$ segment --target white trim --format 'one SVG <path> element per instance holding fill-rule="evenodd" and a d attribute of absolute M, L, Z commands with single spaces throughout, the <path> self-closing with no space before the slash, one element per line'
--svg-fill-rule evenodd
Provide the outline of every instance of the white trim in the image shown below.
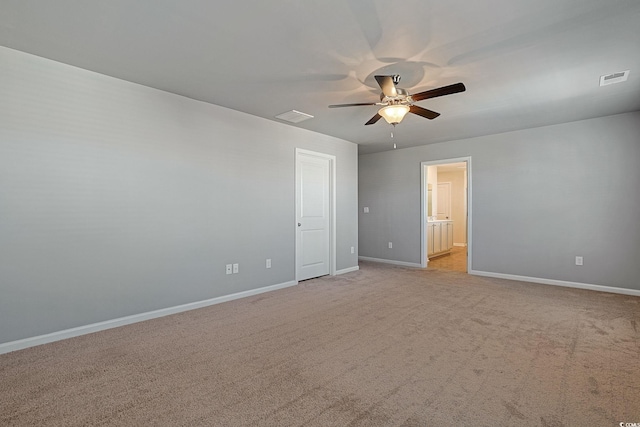
<path fill-rule="evenodd" d="M 426 268 L 428 264 L 427 251 L 428 251 L 427 238 L 427 229 L 426 225 L 427 215 L 427 211 L 425 208 L 428 198 L 428 185 L 426 185 L 427 175 L 425 162 L 421 162 L 421 172 L 420 176 L 421 178 L 420 189 L 421 187 L 420 196 L 420 219 L 421 217 L 420 226 L 420 260 L 421 268 Z"/>
<path fill-rule="evenodd" d="M 291 281 L 278 284 L 272 285 L 205 300 L 152 311 L 123 317 L 68 329 L 47 334 L 4 343 L 0 344 L 0 354 L 7 353 L 39 345 L 96 332 L 178 313 L 200 308 L 272 291 L 297 285 L 298 281 Z"/>
<path fill-rule="evenodd" d="M 352 272 L 357 271 L 359 270 L 359 266 L 353 266 L 355 267 L 351 267 L 339 270 L 336 271 L 335 275 L 340 275 Z"/>
<path fill-rule="evenodd" d="M 539 278 L 533 277 L 491 272 L 473 270 L 469 270 L 468 273 L 474 275 L 496 278 L 512 280 L 565 287 L 584 289 L 588 290 L 621 294 L 635 296 L 640 296 L 640 290 L 599 285 L 551 279 Z"/>
<path fill-rule="evenodd" d="M 336 159 L 335 155 L 328 154 L 299 148 L 295 148 L 295 186 L 294 184 L 295 192 L 294 196 L 295 204 L 295 220 L 294 224 L 296 236 L 295 243 L 294 256 L 296 281 L 298 278 L 298 264 L 297 255 L 298 251 L 297 224 L 298 184 L 297 175 L 299 154 L 307 155 L 329 159 L 330 175 L 330 236 L 330 252 L 329 256 L 330 260 L 330 275 L 335 276 L 336 274 L 337 255 L 336 242 L 337 238 L 336 223 L 337 212 L 336 201 L 336 178 L 337 174 Z"/>
<path fill-rule="evenodd" d="M 361 256 L 359 256 L 358 259 L 364 261 L 376 262 L 396 265 L 410 267 L 423 268 L 420 263 L 413 263 L 394 260 L 376 258 Z"/>
<path fill-rule="evenodd" d="M 467 212 L 467 245 L 469 248 L 467 252 L 467 272 L 471 271 L 472 263 L 472 156 L 429 161 L 423 161 L 420 163 L 421 171 L 421 190 L 420 209 L 421 215 L 420 234 L 421 238 L 420 251 L 420 268 L 426 268 L 428 264 L 426 239 L 427 241 L 427 229 L 426 225 L 427 219 L 427 211 L 425 208 L 428 189 L 426 185 L 427 175 L 427 167 L 452 163 L 467 162 L 466 170 L 467 198 L 466 202 Z"/>

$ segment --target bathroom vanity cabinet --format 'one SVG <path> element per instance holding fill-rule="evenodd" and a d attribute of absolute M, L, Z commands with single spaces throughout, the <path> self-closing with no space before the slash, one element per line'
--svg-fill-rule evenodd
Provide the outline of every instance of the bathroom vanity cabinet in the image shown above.
<path fill-rule="evenodd" d="M 429 259 L 449 253 L 453 247 L 453 221 L 449 220 L 433 220 L 427 222 L 428 231 L 427 236 L 428 243 L 427 246 L 427 254 Z"/>

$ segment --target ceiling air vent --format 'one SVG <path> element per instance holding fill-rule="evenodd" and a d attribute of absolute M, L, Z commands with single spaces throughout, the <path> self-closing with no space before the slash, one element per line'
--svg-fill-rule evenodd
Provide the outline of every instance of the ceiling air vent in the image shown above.
<path fill-rule="evenodd" d="M 628 77 L 630 70 L 625 70 L 627 71 L 623 71 L 601 76 L 600 79 L 600 86 L 604 86 L 612 84 L 626 81 Z"/>
<path fill-rule="evenodd" d="M 292 110 L 275 116 L 276 118 L 293 123 L 297 123 L 313 118 L 314 116 L 296 110 Z"/>

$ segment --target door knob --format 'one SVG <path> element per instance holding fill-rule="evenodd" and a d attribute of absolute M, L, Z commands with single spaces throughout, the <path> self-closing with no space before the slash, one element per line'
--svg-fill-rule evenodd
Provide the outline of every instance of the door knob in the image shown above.
<path fill-rule="evenodd" d="M 301 225 L 301 223 L 296 224 L 298 225 L 299 228 Z"/>

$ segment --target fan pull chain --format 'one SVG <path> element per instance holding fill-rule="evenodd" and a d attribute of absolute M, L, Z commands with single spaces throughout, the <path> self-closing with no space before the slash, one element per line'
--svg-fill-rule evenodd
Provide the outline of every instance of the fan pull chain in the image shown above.
<path fill-rule="evenodd" d="M 396 124 L 394 124 L 396 123 L 392 124 L 393 128 L 391 131 L 391 137 L 393 140 L 394 136 L 394 132 Z M 396 146 L 397 148 L 395 141 L 393 144 L 393 148 L 396 149 Z"/>

